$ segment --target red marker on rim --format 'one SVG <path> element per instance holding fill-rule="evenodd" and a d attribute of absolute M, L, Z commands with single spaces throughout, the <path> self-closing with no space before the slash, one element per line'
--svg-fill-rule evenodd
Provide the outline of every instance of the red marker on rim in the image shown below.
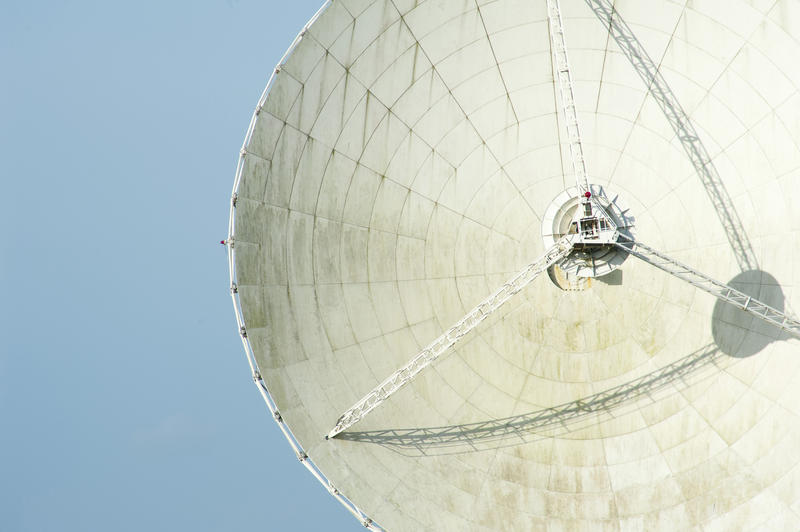
<path fill-rule="evenodd" d="M 584 194 L 584 195 L 586 198 L 590 198 L 591 196 L 591 192 L 587 191 Z"/>

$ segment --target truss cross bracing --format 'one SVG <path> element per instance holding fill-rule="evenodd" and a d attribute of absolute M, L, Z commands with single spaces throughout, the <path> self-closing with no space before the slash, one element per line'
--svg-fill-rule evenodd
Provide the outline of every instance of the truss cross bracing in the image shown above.
<path fill-rule="evenodd" d="M 582 146 L 574 95 L 573 82 L 569 64 L 563 26 L 561 18 L 558 0 L 548 0 L 548 15 L 555 72 L 566 130 L 570 156 L 577 186 L 581 195 L 590 191 Z"/>
<path fill-rule="evenodd" d="M 641 243 L 621 238 L 616 244 L 620 248 L 656 267 L 697 287 L 791 334 L 800 338 L 800 322 L 780 311 L 734 288 L 713 279 Z"/>
<path fill-rule="evenodd" d="M 335 426 L 325 438 L 331 438 L 356 423 L 372 410 L 384 402 L 387 398 L 413 379 L 419 372 L 430 364 L 522 289 L 550 266 L 563 259 L 572 251 L 574 235 L 566 235 L 560 239 L 543 255 L 528 265 L 514 277 L 468 312 L 462 319 L 411 359 L 409 363 L 395 372 L 377 386 L 340 417 Z"/>

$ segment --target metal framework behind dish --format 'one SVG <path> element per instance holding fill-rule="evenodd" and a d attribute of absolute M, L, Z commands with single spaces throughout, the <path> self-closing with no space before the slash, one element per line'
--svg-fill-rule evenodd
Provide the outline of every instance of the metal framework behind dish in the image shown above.
<path fill-rule="evenodd" d="M 253 350 L 247 335 L 241 307 L 235 270 L 235 211 L 238 191 L 241 181 L 247 149 L 252 137 L 256 123 L 277 74 L 286 60 L 304 37 L 309 28 L 330 5 L 333 0 L 326 0 L 322 6 L 302 29 L 281 59 L 271 75 L 252 116 L 239 156 L 231 200 L 227 245 L 231 296 L 239 332 L 251 371 L 253 380 L 278 426 L 299 460 L 306 468 L 325 488 L 340 503 L 369 530 L 384 531 L 384 529 L 376 523 L 354 503 L 337 489 L 308 455 L 283 419 L 274 400 L 261 376 Z"/>

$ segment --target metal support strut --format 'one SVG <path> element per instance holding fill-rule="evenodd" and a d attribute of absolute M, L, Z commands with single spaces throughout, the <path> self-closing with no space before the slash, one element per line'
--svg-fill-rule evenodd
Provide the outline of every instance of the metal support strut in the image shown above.
<path fill-rule="evenodd" d="M 569 66 L 563 26 L 558 0 L 547 0 L 548 16 L 555 72 L 557 78 L 562 110 L 567 132 L 567 137 L 571 161 L 579 194 L 583 196 L 590 191 L 581 140 L 573 89 L 573 82 Z"/>
<path fill-rule="evenodd" d="M 789 333 L 796 337 L 800 338 L 800 322 L 780 311 L 738 290 L 713 279 L 639 242 L 620 237 L 615 245 L 627 252 L 656 267 L 697 287 Z"/>
<path fill-rule="evenodd" d="M 548 16 L 553 59 L 554 73 L 559 91 L 563 118 L 565 124 L 571 162 L 581 203 L 580 212 L 576 213 L 575 225 L 580 235 L 579 242 L 583 244 L 593 244 L 610 243 L 617 230 L 613 220 L 593 196 L 588 181 L 588 174 L 583 151 L 573 87 L 573 81 L 569 64 L 563 25 L 558 0 L 547 0 Z"/>
<path fill-rule="evenodd" d="M 542 256 L 529 264 L 514 277 L 468 312 L 462 319 L 411 359 L 411 361 L 388 377 L 341 416 L 332 430 L 327 434 L 326 439 L 332 438 L 357 422 L 403 386 L 409 382 L 423 369 L 429 365 L 459 340 L 526 286 L 541 273 L 555 263 L 563 259 L 572 251 L 574 235 L 566 235 L 560 239 Z"/>

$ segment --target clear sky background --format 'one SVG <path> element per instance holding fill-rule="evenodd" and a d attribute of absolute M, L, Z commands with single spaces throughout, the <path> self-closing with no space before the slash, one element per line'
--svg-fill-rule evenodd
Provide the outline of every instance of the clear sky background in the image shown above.
<path fill-rule="evenodd" d="M 0 4 L 0 216 L 3 238 L 0 263 L 0 531 L 287 530 L 364 530 L 298 462 L 271 418 L 252 381 L 237 331 L 229 293 L 226 253 L 218 241 L 226 236 L 230 195 L 239 150 L 253 109 L 274 65 L 323 0 L 217 0 L 157 2 L 3 0 Z"/>

